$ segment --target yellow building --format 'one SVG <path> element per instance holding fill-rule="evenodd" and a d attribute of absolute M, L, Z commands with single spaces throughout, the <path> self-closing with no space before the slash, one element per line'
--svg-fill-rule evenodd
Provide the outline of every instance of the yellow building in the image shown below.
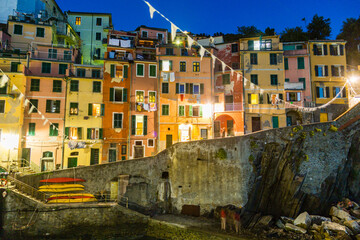
<path fill-rule="evenodd" d="M 103 66 L 81 65 L 74 64 L 70 71 L 70 76 L 67 82 L 66 111 L 65 116 L 65 135 L 69 137 L 64 141 L 64 157 L 63 168 L 67 168 L 79 166 L 87 166 L 100 163 L 101 160 L 103 139 L 102 118 L 104 114 L 103 93 Z"/>
<path fill-rule="evenodd" d="M 284 73 L 283 52 L 282 43 L 280 43 L 279 36 L 265 36 L 267 37 L 246 38 L 240 39 L 240 67 L 244 76 L 245 119 L 245 125 L 244 129 L 245 133 L 274 128 L 282 127 L 286 127 L 286 119 L 285 106 L 276 99 L 283 99 L 284 95 Z"/>
<path fill-rule="evenodd" d="M 20 143 L 22 134 L 23 116 L 23 108 L 24 98 L 19 94 L 25 92 L 25 86 L 26 80 L 24 76 L 24 65 L 26 61 L 26 54 L 15 54 L 7 50 L 6 54 L 0 52 L 0 68 L 9 79 L 5 86 L 0 89 L 0 156 L 1 166 L 9 170 L 21 166 L 27 165 L 27 163 L 20 161 L 21 152 Z M 3 75 L 0 71 L 0 82 Z"/>
<path fill-rule="evenodd" d="M 341 91 L 342 88 L 345 84 L 347 79 L 346 68 L 346 60 L 345 47 L 346 41 L 340 40 L 314 40 L 309 42 L 308 50 L 310 48 L 310 58 L 312 86 L 312 91 L 313 101 L 315 101 L 316 107 L 327 103 L 337 95 L 339 97 L 327 107 L 314 112 L 314 122 L 324 122 L 333 120 L 348 109 L 348 97 L 347 86 Z"/>

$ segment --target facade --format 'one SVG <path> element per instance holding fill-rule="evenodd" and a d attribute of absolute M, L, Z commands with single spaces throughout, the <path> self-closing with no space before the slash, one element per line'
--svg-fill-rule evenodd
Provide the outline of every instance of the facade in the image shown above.
<path fill-rule="evenodd" d="M 213 96 L 213 74 L 211 58 L 205 55 L 201 60 L 196 48 L 189 49 L 182 47 L 182 42 L 178 45 L 161 45 L 157 50 L 157 59 L 159 63 L 159 69 L 160 73 L 159 78 L 159 113 L 158 147 L 157 151 L 160 151 L 168 147 L 177 142 L 183 142 L 193 140 L 208 139 L 213 137 L 213 126 L 212 128 L 213 116 L 212 102 Z"/>
<path fill-rule="evenodd" d="M 313 100 L 317 106 L 322 105 L 327 103 L 339 93 L 338 98 L 327 107 L 314 112 L 314 122 L 324 122 L 333 120 L 347 110 L 349 105 L 348 98 L 347 99 L 348 93 L 346 86 L 341 92 L 342 87 L 345 85 L 347 79 L 345 46 L 346 42 L 341 40 L 313 40 L 308 42 L 308 47 L 310 50 L 310 64 L 312 84 L 312 92 Z"/>
<path fill-rule="evenodd" d="M 276 99 L 284 100 L 284 68 L 282 43 L 280 43 L 279 36 L 266 36 L 268 37 L 246 38 L 240 39 L 240 67 L 244 76 L 245 114 L 245 133 L 274 128 L 282 127 L 286 126 L 286 116 L 284 104 Z"/>
<path fill-rule="evenodd" d="M 313 122 L 313 113 L 302 113 L 296 110 L 296 106 L 305 107 L 314 107 L 315 105 L 312 99 L 311 83 L 310 64 L 310 54 L 307 42 L 290 42 L 288 43 L 283 43 L 284 49 L 284 57 L 285 79 L 284 87 L 285 89 L 285 100 L 295 106 L 287 105 L 286 114 L 286 125 L 288 126 L 305 123 L 309 123 Z"/>
<path fill-rule="evenodd" d="M 89 65 L 103 65 L 104 61 L 103 61 L 105 52 L 107 51 L 107 37 L 109 30 L 113 29 L 112 23 L 112 19 L 111 14 L 107 13 L 99 13 L 79 12 L 75 12 L 67 11 L 66 13 L 69 22 L 75 31 L 82 41 L 81 46 L 82 60 L 82 64 Z"/>
<path fill-rule="evenodd" d="M 214 114 L 215 112 L 214 121 L 214 137 L 237 136 L 244 134 L 244 126 L 243 97 L 243 84 L 242 77 L 240 77 L 241 72 L 240 67 L 239 43 L 238 42 L 221 44 L 216 45 L 217 53 L 216 51 L 216 56 L 236 71 L 232 74 L 230 70 L 222 71 L 222 64 L 217 63 L 215 67 L 215 87 Z"/>

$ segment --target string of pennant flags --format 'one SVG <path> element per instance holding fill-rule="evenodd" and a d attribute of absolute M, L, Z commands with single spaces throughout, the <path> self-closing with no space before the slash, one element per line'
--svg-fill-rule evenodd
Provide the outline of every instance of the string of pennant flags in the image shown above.
<path fill-rule="evenodd" d="M 186 36 L 189 49 L 195 43 L 200 47 L 199 52 L 201 61 L 206 52 L 210 55 L 213 61 L 213 69 L 215 66 L 216 60 L 220 62 L 222 67 L 222 72 L 225 73 L 226 68 L 230 69 L 232 77 L 236 73 L 238 82 L 241 77 L 241 73 L 236 71 L 231 67 L 217 57 L 195 40 L 189 36 L 186 31 L 183 31 L 160 12 L 156 9 L 147 1 L 143 0 L 148 6 L 150 14 L 150 18 L 153 19 L 154 13 L 156 12 L 171 24 L 171 38 L 173 42 L 176 37 L 176 33 L 179 29 L 179 31 Z M 286 107 L 287 106 L 298 108 L 299 111 L 306 112 L 312 112 L 321 109 L 325 108 L 335 101 L 341 93 L 349 81 L 347 81 L 341 89 L 341 90 L 335 97 L 325 104 L 315 107 L 305 107 L 299 106 L 283 100 L 276 97 L 276 101 L 284 103 Z M 250 90 L 258 90 L 262 93 L 264 90 L 244 77 L 245 85 L 250 82 Z"/>

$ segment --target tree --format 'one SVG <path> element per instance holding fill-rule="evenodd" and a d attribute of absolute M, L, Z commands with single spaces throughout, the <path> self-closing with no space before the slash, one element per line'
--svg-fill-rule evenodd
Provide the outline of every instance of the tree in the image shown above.
<path fill-rule="evenodd" d="M 258 29 L 254 26 L 240 26 L 242 27 L 237 27 L 238 29 L 238 33 L 239 33 L 241 37 L 245 38 L 246 37 L 256 37 L 262 35 L 263 35 L 262 31 Z"/>
<path fill-rule="evenodd" d="M 281 34 L 281 39 L 280 37 L 281 42 L 290 42 L 303 41 L 307 41 L 308 39 L 308 35 L 306 32 L 305 33 L 301 27 L 298 26 L 294 28 L 286 28 Z"/>
<path fill-rule="evenodd" d="M 323 16 L 319 16 L 316 14 L 315 14 L 312 20 L 307 26 L 308 33 L 311 40 L 323 40 L 330 36 L 331 33 L 330 20 L 329 18 L 325 20 Z"/>
<path fill-rule="evenodd" d="M 341 28 L 340 33 L 337 37 L 337 39 L 342 39 L 347 41 L 346 46 L 346 50 L 347 62 L 348 64 L 356 66 L 356 65 L 360 65 L 360 53 L 358 49 L 358 47 L 360 43 L 360 16 L 358 19 L 352 18 L 348 18 L 345 22 L 344 20 L 342 30 Z"/>
<path fill-rule="evenodd" d="M 265 30 L 265 36 L 271 36 L 275 35 L 275 29 L 273 28 L 267 27 Z"/>

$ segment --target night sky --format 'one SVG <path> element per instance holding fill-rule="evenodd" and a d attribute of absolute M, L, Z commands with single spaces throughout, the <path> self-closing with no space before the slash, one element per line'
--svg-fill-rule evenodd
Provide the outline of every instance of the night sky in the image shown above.
<path fill-rule="evenodd" d="M 214 34 L 215 32 L 232 33 L 236 33 L 237 27 L 242 25 L 249 26 L 254 25 L 262 31 L 268 26 L 275 28 L 275 32 L 279 34 L 287 27 L 302 26 L 305 30 L 305 22 L 301 19 L 306 18 L 306 24 L 310 22 L 314 14 L 330 18 L 331 22 L 332 33 L 330 38 L 335 38 L 339 33 L 342 26 L 342 22 L 351 17 L 358 18 L 360 15 L 360 0 L 345 0 L 341 1 L 329 0 L 304 0 L 300 1 L 284 0 L 257 0 L 253 1 L 227 0 L 222 0 L 218 1 L 212 0 L 181 0 L 177 1 L 155 0 L 148 0 L 151 5 L 159 11 L 180 28 L 195 33 L 199 33 Z M 150 19 L 148 7 L 142 0 L 56 0 L 63 11 L 101 12 L 112 13 L 113 22 L 115 30 L 135 30 L 136 27 L 143 25 L 170 29 L 170 24 L 155 12 L 153 19 Z"/>

